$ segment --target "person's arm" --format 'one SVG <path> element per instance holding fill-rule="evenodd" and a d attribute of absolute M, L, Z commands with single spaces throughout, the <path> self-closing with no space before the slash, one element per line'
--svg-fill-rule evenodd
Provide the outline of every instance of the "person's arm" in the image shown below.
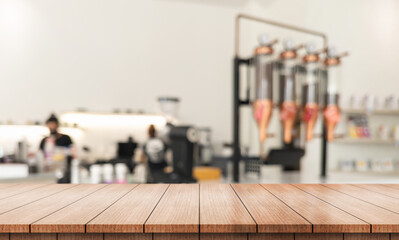
<path fill-rule="evenodd" d="M 39 148 L 40 150 L 44 152 L 44 147 L 46 138 L 43 138 L 40 143 Z"/>
<path fill-rule="evenodd" d="M 67 135 L 63 135 L 65 136 L 65 146 L 67 146 L 69 148 L 70 152 L 70 156 L 74 159 L 76 159 L 78 157 L 77 154 L 77 150 L 73 144 L 73 142 L 71 138 Z"/>
<path fill-rule="evenodd" d="M 73 146 L 73 142 L 71 138 L 67 135 L 65 135 L 65 145 L 69 147 L 71 147 L 72 144 Z"/>
<path fill-rule="evenodd" d="M 146 145 L 144 145 L 141 153 L 140 158 L 138 163 L 145 163 L 147 161 L 146 152 Z"/>
<path fill-rule="evenodd" d="M 143 152 L 140 159 L 140 162 L 138 163 L 145 163 L 147 160 L 147 158 L 145 154 Z"/>

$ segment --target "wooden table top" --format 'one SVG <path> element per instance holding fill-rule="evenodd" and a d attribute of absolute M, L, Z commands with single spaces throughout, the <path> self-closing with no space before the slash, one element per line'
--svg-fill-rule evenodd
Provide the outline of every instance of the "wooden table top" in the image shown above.
<path fill-rule="evenodd" d="M 399 185 L 299 184 L 183 184 L 80 185 L 0 184 L 0 233 L 371 233 L 399 233 Z"/>

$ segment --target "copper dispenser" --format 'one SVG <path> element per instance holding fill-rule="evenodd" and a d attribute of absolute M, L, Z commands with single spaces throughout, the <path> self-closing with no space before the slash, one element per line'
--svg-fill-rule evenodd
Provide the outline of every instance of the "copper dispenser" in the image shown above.
<path fill-rule="evenodd" d="M 321 65 L 319 61 L 319 53 L 315 50 L 315 46 L 312 44 L 306 44 L 306 55 L 302 59 L 297 76 L 302 88 L 301 94 L 302 98 L 300 99 L 302 111 L 302 120 L 305 124 L 305 136 L 307 142 L 313 139 L 313 132 L 317 121 L 319 109 L 319 92 L 321 72 Z"/>
<path fill-rule="evenodd" d="M 341 58 L 348 55 L 348 53 L 344 53 L 339 55 L 334 48 L 328 48 L 325 60 L 324 61 L 325 70 L 327 75 L 327 92 L 325 97 L 325 101 L 324 118 L 326 128 L 327 136 L 327 141 L 332 141 L 334 138 L 334 131 L 336 126 L 340 120 L 341 116 L 339 106 L 339 98 L 338 89 L 341 77 L 341 68 L 340 66 L 341 62 Z"/>
<path fill-rule="evenodd" d="M 265 141 L 267 136 L 267 128 L 272 114 L 273 106 L 273 83 L 272 79 L 273 71 L 273 46 L 278 40 L 270 41 L 267 35 L 264 34 L 259 37 L 260 46 L 255 49 L 254 57 L 255 79 L 256 90 L 255 95 L 255 99 L 253 102 L 253 113 L 259 129 L 259 139 L 262 144 Z"/>
<path fill-rule="evenodd" d="M 280 55 L 279 79 L 280 97 L 280 116 L 283 126 L 283 137 L 284 143 L 288 144 L 292 142 L 292 132 L 296 118 L 297 118 L 298 108 L 296 101 L 296 88 L 295 79 L 297 60 L 297 50 L 304 46 L 301 45 L 294 47 L 292 41 L 288 40 L 284 40 L 284 51 Z"/>

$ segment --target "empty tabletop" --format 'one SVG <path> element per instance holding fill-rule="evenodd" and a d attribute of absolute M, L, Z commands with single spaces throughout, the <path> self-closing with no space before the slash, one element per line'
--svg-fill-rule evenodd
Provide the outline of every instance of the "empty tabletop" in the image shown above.
<path fill-rule="evenodd" d="M 399 233 L 399 185 L 303 184 L 212 184 L 127 184 L 123 185 L 57 184 L 8 184 L 0 185 L 0 236 L 6 239 L 45 239 L 151 239 L 228 239 L 300 239 L 316 239 L 322 236 L 333 239 L 349 239 L 366 236 L 370 238 L 391 236 L 393 240 Z M 376 233 L 381 235 L 360 235 Z"/>

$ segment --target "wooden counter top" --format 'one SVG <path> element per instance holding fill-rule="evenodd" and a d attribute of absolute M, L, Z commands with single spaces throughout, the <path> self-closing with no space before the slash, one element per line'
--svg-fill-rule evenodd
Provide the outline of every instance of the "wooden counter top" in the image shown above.
<path fill-rule="evenodd" d="M 0 184 L 0 240 L 37 239 L 102 239 L 187 239 L 277 239 L 297 240 L 302 239 L 349 239 L 399 239 L 399 185 L 370 185 L 304 184 L 194 184 L 88 185 Z"/>

